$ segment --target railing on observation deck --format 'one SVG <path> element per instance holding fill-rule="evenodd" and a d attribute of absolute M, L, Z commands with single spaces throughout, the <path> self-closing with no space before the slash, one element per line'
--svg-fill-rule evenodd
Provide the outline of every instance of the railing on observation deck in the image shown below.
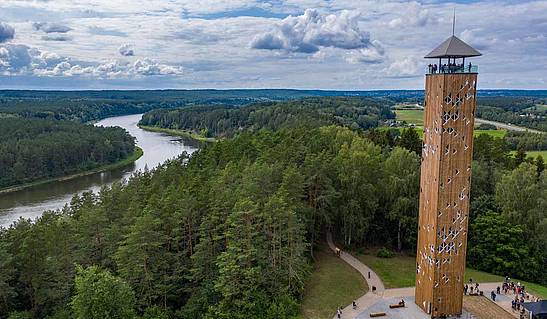
<path fill-rule="evenodd" d="M 469 73 L 478 73 L 478 66 L 476 65 L 467 66 L 455 65 L 447 66 L 449 65 L 442 65 L 444 66 L 429 67 L 429 65 L 426 69 L 426 74 L 448 74 Z"/>

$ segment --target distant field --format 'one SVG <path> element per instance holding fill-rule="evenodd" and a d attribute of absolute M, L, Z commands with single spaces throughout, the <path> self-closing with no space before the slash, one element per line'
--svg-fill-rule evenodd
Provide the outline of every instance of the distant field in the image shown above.
<path fill-rule="evenodd" d="M 494 137 L 500 137 L 500 138 L 505 136 L 507 132 L 506 130 L 475 130 L 474 133 L 474 137 L 484 134 L 490 135 Z"/>
<path fill-rule="evenodd" d="M 524 109 L 523 111 L 534 112 L 542 112 L 547 111 L 547 105 L 541 104 L 536 104 L 535 106 Z"/>
<path fill-rule="evenodd" d="M 395 110 L 396 115 L 396 119 L 400 121 L 405 121 L 410 124 L 414 124 L 418 126 L 423 126 L 423 121 L 424 111 L 422 110 Z"/>
<path fill-rule="evenodd" d="M 308 280 L 301 306 L 301 314 L 304 319 L 330 319 L 335 315 L 336 309 L 340 306 L 345 307 L 354 300 L 363 295 L 368 291 L 368 287 L 363 277 L 358 272 L 332 253 L 324 243 L 316 253 L 315 269 Z"/>
<path fill-rule="evenodd" d="M 504 137 L 508 131 L 504 130 L 476 130 L 475 129 L 474 134 L 475 137 L 483 134 L 487 134 L 492 136 L 495 137 Z M 415 129 L 420 137 L 423 137 L 423 128 L 421 127 L 417 127 L 413 128 Z M 400 127 L 392 128 L 400 131 L 404 130 L 406 128 Z M 391 128 L 392 127 L 380 127 L 380 130 L 386 130 Z"/>
<path fill-rule="evenodd" d="M 415 257 L 409 256 L 398 256 L 391 258 L 380 258 L 370 254 L 358 254 L 357 256 L 362 262 L 366 264 L 378 274 L 382 279 L 386 288 L 391 288 L 410 287 L 415 285 L 415 273 L 416 269 L 415 262 Z M 466 268 L 465 275 L 466 282 L 471 278 L 475 281 L 479 282 L 502 282 L 504 278 L 500 276 L 480 271 L 470 268 Z M 531 292 L 536 294 L 543 298 L 547 298 L 547 287 L 536 284 L 521 281 L 524 285 L 528 287 Z"/>
<path fill-rule="evenodd" d="M 544 151 L 526 151 L 527 157 L 537 158 L 538 155 L 540 155 L 545 159 L 547 160 L 547 150 L 542 150 Z M 511 154 L 514 155 L 516 154 L 516 151 L 512 151 Z"/>

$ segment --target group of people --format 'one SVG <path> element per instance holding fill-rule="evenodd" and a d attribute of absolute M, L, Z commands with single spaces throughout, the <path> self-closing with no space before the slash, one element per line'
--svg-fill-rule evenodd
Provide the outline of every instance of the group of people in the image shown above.
<path fill-rule="evenodd" d="M 464 287 L 464 295 L 467 295 L 468 291 L 469 293 L 470 294 L 475 294 L 473 293 L 479 294 L 479 284 L 478 282 L 474 283 L 472 278 L 469 279 L 469 284 L 465 284 Z"/>
<path fill-rule="evenodd" d="M 465 72 L 466 70 L 466 69 L 463 63 L 462 64 L 450 63 L 441 65 L 434 64 L 430 64 L 428 65 L 429 71 L 429 73 L 450 73 Z M 470 62 L 467 67 L 467 68 L 467 72 L 471 72 L 472 68 L 472 64 Z"/>
<path fill-rule="evenodd" d="M 516 296 L 511 302 L 512 309 L 515 311 L 520 312 L 520 317 L 523 318 L 525 317 L 525 309 L 523 305 L 525 301 L 530 299 L 530 295 L 526 291 L 526 287 L 519 282 L 515 283 L 516 282 L 511 281 L 509 277 L 506 277 L 501 289 L 503 289 L 505 295 L 510 291 Z M 500 287 L 497 288 L 500 289 Z"/>

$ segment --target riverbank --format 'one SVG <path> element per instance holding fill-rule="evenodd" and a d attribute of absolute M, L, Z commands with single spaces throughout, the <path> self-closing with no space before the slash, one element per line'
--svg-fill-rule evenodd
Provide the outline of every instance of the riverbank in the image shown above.
<path fill-rule="evenodd" d="M 142 125 L 138 124 L 138 127 L 144 130 L 154 132 L 177 136 L 186 137 L 196 140 L 210 143 L 218 141 L 217 140 L 216 138 L 211 138 L 205 137 L 199 134 L 189 131 L 163 128 L 155 126 L 150 126 Z"/>
<path fill-rule="evenodd" d="M 98 173 L 115 169 L 124 167 L 133 163 L 137 160 L 144 155 L 144 151 L 139 147 L 135 145 L 135 150 L 132 155 L 118 162 L 105 165 L 89 170 L 82 172 L 74 174 L 58 177 L 49 178 L 36 181 L 28 183 L 22 185 L 12 186 L 6 188 L 0 189 L 0 194 L 4 194 L 14 192 L 33 187 L 54 182 L 70 180 L 76 178 Z"/>

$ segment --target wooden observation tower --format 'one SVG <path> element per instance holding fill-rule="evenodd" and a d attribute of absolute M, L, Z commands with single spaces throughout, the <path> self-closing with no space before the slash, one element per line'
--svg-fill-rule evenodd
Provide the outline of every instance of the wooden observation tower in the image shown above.
<path fill-rule="evenodd" d="M 470 63 L 466 65 L 466 58 L 480 56 L 481 54 L 458 38 L 453 35 L 425 57 L 435 62 L 429 65 L 426 77 L 424 106 L 425 112 L 421 172 L 418 240 L 416 263 L 416 304 L 433 318 L 462 314 L 463 293 L 470 200 L 471 167 L 473 148 L 473 132 L 476 104 L 476 92 L 478 68 Z"/>

